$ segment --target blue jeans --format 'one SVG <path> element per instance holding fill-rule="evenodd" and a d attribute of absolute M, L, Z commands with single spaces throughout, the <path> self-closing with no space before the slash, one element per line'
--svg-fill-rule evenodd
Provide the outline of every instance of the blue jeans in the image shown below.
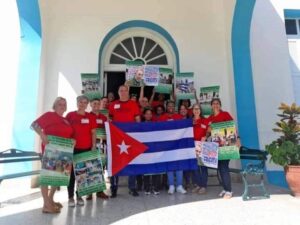
<path fill-rule="evenodd" d="M 183 183 L 183 171 L 181 170 L 177 170 L 179 171 L 175 171 L 167 172 L 168 180 L 168 184 L 170 185 L 174 185 L 174 172 L 176 175 L 176 186 L 182 185 Z"/>
<path fill-rule="evenodd" d="M 223 189 L 226 191 L 231 192 L 231 179 L 229 169 L 229 160 L 219 160 L 218 163 L 218 170 L 219 170 L 222 183 Z"/>
<path fill-rule="evenodd" d="M 201 187 L 207 188 L 208 175 L 208 171 L 207 167 L 203 166 L 199 166 L 199 169 L 193 171 L 193 184 L 197 184 L 200 188 Z"/>

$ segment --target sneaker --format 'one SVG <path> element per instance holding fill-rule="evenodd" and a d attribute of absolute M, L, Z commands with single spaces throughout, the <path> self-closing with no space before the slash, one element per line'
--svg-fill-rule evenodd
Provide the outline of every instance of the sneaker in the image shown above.
<path fill-rule="evenodd" d="M 139 195 L 136 189 L 131 189 L 130 191 L 129 189 L 129 194 L 135 197 L 139 196 Z"/>
<path fill-rule="evenodd" d="M 223 197 L 226 192 L 227 191 L 223 190 L 219 193 L 219 197 Z"/>
<path fill-rule="evenodd" d="M 174 185 L 170 185 L 169 187 L 168 194 L 174 194 L 175 190 L 175 189 Z"/>
<path fill-rule="evenodd" d="M 89 195 L 86 197 L 86 200 L 92 200 L 93 196 L 91 195 L 93 194 Z"/>
<path fill-rule="evenodd" d="M 77 205 L 82 206 L 84 206 L 84 200 L 80 197 L 78 198 L 77 199 Z"/>
<path fill-rule="evenodd" d="M 228 199 L 232 198 L 233 192 L 225 192 L 224 197 L 223 195 L 223 199 Z"/>
<path fill-rule="evenodd" d="M 196 193 L 201 194 L 205 194 L 206 192 L 206 188 L 202 187 L 198 190 L 198 192 Z"/>
<path fill-rule="evenodd" d="M 198 186 L 197 186 L 192 189 L 192 193 L 198 193 L 198 192 L 201 188 Z"/>
<path fill-rule="evenodd" d="M 157 190 L 153 190 L 153 194 L 155 195 L 159 195 L 161 193 Z"/>
<path fill-rule="evenodd" d="M 176 191 L 177 192 L 182 194 L 186 194 L 187 191 L 184 189 L 182 185 L 178 185 L 180 186 L 177 186 Z"/>
<path fill-rule="evenodd" d="M 145 193 L 145 195 L 150 195 L 151 194 L 150 190 L 146 190 Z"/>
<path fill-rule="evenodd" d="M 71 207 L 75 207 L 75 202 L 73 198 L 70 198 L 68 202 L 68 206 Z"/>

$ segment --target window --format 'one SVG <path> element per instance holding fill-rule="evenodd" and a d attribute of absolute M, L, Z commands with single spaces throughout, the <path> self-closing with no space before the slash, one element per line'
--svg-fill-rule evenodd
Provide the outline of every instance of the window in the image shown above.
<path fill-rule="evenodd" d="M 125 64 L 126 61 L 132 61 L 137 60 L 141 61 L 145 64 L 151 65 L 168 65 L 168 62 L 165 51 L 163 49 L 158 43 L 151 39 L 146 37 L 134 36 L 135 37 L 130 37 L 123 40 L 119 43 L 116 46 L 113 50 L 109 60 L 110 64 Z"/>
<path fill-rule="evenodd" d="M 297 35 L 298 33 L 297 24 L 297 20 L 295 19 L 285 19 L 285 24 L 286 34 L 289 35 Z M 299 24 L 298 22 L 298 27 L 300 24 L 300 20 L 298 20 Z"/>

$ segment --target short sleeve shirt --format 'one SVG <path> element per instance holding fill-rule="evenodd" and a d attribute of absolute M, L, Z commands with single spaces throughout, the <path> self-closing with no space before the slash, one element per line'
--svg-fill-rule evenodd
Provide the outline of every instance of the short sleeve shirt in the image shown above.
<path fill-rule="evenodd" d="M 134 122 L 136 121 L 136 117 L 140 115 L 140 111 L 139 107 L 137 103 L 131 100 L 125 101 L 115 100 L 117 101 L 112 102 L 109 107 L 109 114 L 112 119 L 112 121 L 119 122 Z"/>
<path fill-rule="evenodd" d="M 75 110 L 72 112 L 68 113 L 66 117 L 69 122 L 73 128 L 74 129 L 74 133 L 73 137 L 76 141 L 75 149 L 88 149 L 92 147 L 92 130 L 97 128 L 96 117 L 90 114 L 91 113 L 86 113 L 83 115 L 78 114 Z"/>
<path fill-rule="evenodd" d="M 206 136 L 206 134 L 208 126 L 208 120 L 204 118 L 200 118 L 196 120 L 195 119 L 193 126 L 194 135 L 194 139 L 197 141 L 201 141 L 202 138 Z"/>
<path fill-rule="evenodd" d="M 164 114 L 160 116 L 159 121 L 168 121 L 179 120 L 183 119 L 183 116 L 179 114 L 175 113 L 171 114 L 167 113 L 164 113 Z"/>

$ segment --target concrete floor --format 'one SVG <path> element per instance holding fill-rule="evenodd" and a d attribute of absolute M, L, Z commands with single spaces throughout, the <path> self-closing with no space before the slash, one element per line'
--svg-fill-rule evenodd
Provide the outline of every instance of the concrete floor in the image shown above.
<path fill-rule="evenodd" d="M 156 225 L 174 225 L 178 224 L 182 225 L 199 224 L 208 225 L 212 224 L 249 225 L 263 224 L 282 225 L 300 225 L 300 199 L 295 198 L 290 195 L 288 190 L 268 185 L 267 188 L 271 195 L 271 199 L 244 201 L 240 197 L 243 191 L 243 185 L 240 183 L 233 183 L 234 198 L 227 200 L 220 199 L 217 195 L 221 189 L 219 186 L 209 186 L 207 194 L 201 195 L 189 193 L 185 195 L 180 194 L 168 195 L 165 190 L 158 196 L 146 196 L 141 192 L 139 197 L 129 196 L 127 190 L 126 185 L 122 185 L 119 192 L 118 198 L 105 201 L 94 198 L 92 201 L 86 202 L 85 206 L 81 207 L 69 208 L 67 205 L 67 195 L 66 188 L 64 188 L 56 194 L 56 200 L 61 202 L 64 206 L 60 214 L 54 215 L 43 214 L 41 211 L 42 200 L 38 189 L 25 188 L 30 186 L 30 178 L 22 178 L 13 180 L 3 181 L 0 187 L 0 224 L 11 225 L 41 224 L 48 225 L 74 224 L 79 225 L 84 224 L 91 225 L 95 224 L 99 225 L 110 224 L 133 225 L 137 224 Z"/>

